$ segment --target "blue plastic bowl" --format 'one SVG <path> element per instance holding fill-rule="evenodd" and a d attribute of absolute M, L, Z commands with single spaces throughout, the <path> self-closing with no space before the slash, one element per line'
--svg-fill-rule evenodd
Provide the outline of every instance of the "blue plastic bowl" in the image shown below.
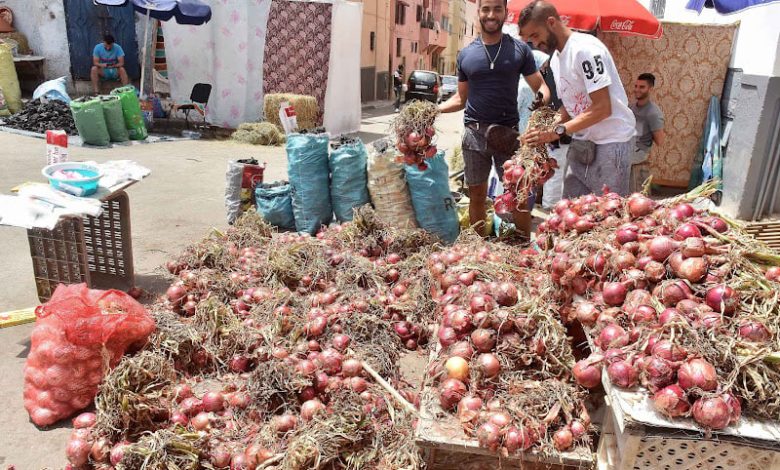
<path fill-rule="evenodd" d="M 67 162 L 50 165 L 43 168 L 42 173 L 49 181 L 50 185 L 54 188 L 61 191 L 80 196 L 88 196 L 95 193 L 98 188 L 98 183 L 101 176 L 101 172 L 97 167 L 87 164 L 75 162 Z M 66 171 L 76 176 L 69 178 L 63 178 L 53 175 L 59 171 Z"/>

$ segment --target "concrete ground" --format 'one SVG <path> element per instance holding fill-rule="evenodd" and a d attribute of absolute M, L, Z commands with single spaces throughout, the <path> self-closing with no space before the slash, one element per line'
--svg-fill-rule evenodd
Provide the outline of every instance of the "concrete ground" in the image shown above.
<path fill-rule="evenodd" d="M 127 190 L 130 199 L 132 240 L 137 285 L 152 292 L 162 293 L 166 286 L 159 267 L 189 244 L 203 237 L 211 227 L 226 228 L 223 198 L 227 160 L 252 157 L 268 163 L 264 181 L 286 178 L 286 160 L 284 149 L 240 144 L 227 141 L 184 140 L 106 149 L 70 147 L 70 159 L 103 161 L 125 159 L 133 160 L 151 169 L 151 175 Z M 29 350 L 29 337 L 33 324 L 0 329 L 0 403 L 6 403 L 0 422 L 0 469 L 12 464 L 17 469 L 62 468 L 66 462 L 64 450 L 70 431 L 69 420 L 48 429 L 39 429 L 30 422 L 22 400 L 24 362 Z M 0 226 L 0 312 L 34 306 L 38 304 L 25 229 Z M 26 181 L 42 181 L 40 171 L 45 161 L 45 140 L 0 132 L 0 193 L 8 193 L 13 186 Z M 366 143 L 383 136 L 393 115 L 391 107 L 386 102 L 364 109 L 360 136 Z M 441 116 L 437 122 L 440 148 L 450 151 L 458 144 L 462 127 L 462 113 Z"/>

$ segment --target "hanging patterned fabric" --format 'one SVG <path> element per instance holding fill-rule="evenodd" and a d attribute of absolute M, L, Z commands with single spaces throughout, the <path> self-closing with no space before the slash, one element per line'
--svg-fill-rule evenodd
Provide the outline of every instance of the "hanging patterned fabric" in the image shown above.
<path fill-rule="evenodd" d="M 263 66 L 264 74 L 263 93 L 288 93 L 314 96 L 317 100 L 320 108 L 317 124 L 322 124 L 325 110 L 325 97 L 327 88 L 331 46 L 332 5 L 328 3 L 303 2 L 283 0 L 273 0 L 268 20 L 267 42 Z"/>
<path fill-rule="evenodd" d="M 228 128 L 235 128 L 243 122 L 257 121 L 261 116 L 263 100 L 263 56 L 265 51 L 266 29 L 272 0 L 206 0 L 212 8 L 212 21 L 200 26 L 180 25 L 172 21 L 163 23 L 166 47 L 166 59 L 172 96 L 177 103 L 189 102 L 189 97 L 195 83 L 207 83 L 213 85 L 206 111 L 206 119 L 209 123 Z"/>

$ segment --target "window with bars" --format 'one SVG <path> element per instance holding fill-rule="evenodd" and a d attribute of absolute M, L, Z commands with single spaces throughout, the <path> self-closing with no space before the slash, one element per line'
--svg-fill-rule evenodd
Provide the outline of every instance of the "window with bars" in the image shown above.
<path fill-rule="evenodd" d="M 660 19 L 664 18 L 665 8 L 666 4 L 666 0 L 651 0 L 650 11 L 655 17 Z"/>
<path fill-rule="evenodd" d="M 402 53 L 402 40 L 401 38 L 397 38 L 396 43 L 396 57 L 401 57 Z"/>

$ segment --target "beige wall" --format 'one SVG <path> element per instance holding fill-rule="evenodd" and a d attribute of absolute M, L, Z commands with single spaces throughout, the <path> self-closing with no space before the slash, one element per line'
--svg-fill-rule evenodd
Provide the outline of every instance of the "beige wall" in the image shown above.
<path fill-rule="evenodd" d="M 385 72 L 389 70 L 389 63 L 391 43 L 391 32 L 390 25 L 388 21 L 390 10 L 390 0 L 363 0 L 363 19 L 361 45 L 361 67 L 375 67 L 377 72 Z M 371 43 L 370 38 L 372 32 L 375 33 L 374 50 L 371 50 Z"/>

